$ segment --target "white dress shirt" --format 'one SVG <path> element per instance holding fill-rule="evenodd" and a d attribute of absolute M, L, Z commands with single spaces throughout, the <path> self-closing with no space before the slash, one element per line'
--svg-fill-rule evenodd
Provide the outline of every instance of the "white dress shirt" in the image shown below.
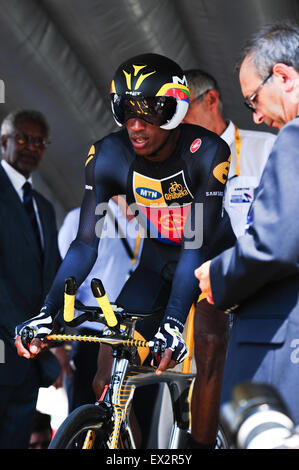
<path fill-rule="evenodd" d="M 231 152 L 231 160 L 230 165 L 224 198 L 224 206 L 229 215 L 234 233 L 238 237 L 244 233 L 246 225 L 248 211 L 254 197 L 254 190 L 258 185 L 270 152 L 276 139 L 275 135 L 266 132 L 238 129 L 230 120 L 228 126 L 220 137 L 229 145 Z M 240 145 L 236 142 L 239 133 Z"/>

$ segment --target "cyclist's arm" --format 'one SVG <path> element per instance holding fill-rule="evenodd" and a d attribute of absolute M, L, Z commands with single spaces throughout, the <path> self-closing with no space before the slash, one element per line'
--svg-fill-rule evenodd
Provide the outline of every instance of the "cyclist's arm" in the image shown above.
<path fill-rule="evenodd" d="M 167 348 L 163 355 L 156 373 L 159 374 L 168 368 L 173 367 L 173 358 L 178 362 L 183 360 L 187 353 L 183 338 L 178 334 L 183 332 L 184 324 L 192 304 L 197 300 L 200 293 L 197 280 L 194 275 L 194 270 L 213 253 L 219 252 L 227 246 L 231 246 L 235 238 L 227 215 L 222 209 L 222 203 L 228 169 L 229 148 L 222 140 L 218 139 L 218 144 L 211 156 L 211 150 L 203 156 L 197 167 L 191 171 L 199 173 L 192 176 L 200 182 L 192 205 L 190 214 L 185 226 L 182 251 L 173 281 L 171 295 L 159 330 L 154 339 L 152 351 L 154 352 L 160 337 L 165 338 Z M 198 237 L 198 233 L 201 229 L 202 237 Z M 193 243 L 190 237 L 193 233 Z M 173 343 L 177 346 L 172 347 Z M 202 239 L 202 243 L 198 242 Z"/>
<path fill-rule="evenodd" d="M 202 183 L 198 189 L 193 202 L 190 214 L 185 226 L 183 244 L 181 255 L 174 277 L 171 294 L 166 311 L 165 317 L 169 316 L 177 319 L 180 323 L 184 324 L 192 303 L 197 300 L 200 293 L 197 280 L 194 275 L 194 270 L 210 257 L 219 253 L 233 244 L 235 239 L 227 213 L 223 209 L 223 196 L 229 164 L 227 163 L 230 153 L 229 147 L 220 138 L 212 156 L 207 157 L 198 167 L 193 170 L 200 173 Z M 194 234 L 194 244 L 190 238 Z M 202 236 L 198 236 L 200 231 Z"/>
<path fill-rule="evenodd" d="M 100 233 L 100 222 L 103 218 L 105 214 L 104 208 L 110 198 L 115 195 L 124 192 L 126 177 L 126 169 L 125 160 L 120 158 L 118 153 L 114 151 L 113 146 L 109 146 L 110 153 L 103 150 L 100 142 L 99 145 L 99 150 L 95 149 L 94 155 L 90 154 L 87 160 L 85 173 L 86 177 L 86 185 L 81 209 L 79 226 L 77 236 L 71 245 L 58 271 L 54 281 L 39 315 L 35 322 L 37 327 L 41 332 L 40 337 L 46 336 L 47 332 L 51 327 L 51 321 L 63 304 L 64 290 L 65 279 L 72 276 L 76 278 L 78 287 L 90 272 L 96 260 L 98 252 L 98 245 Z M 29 358 L 28 351 L 24 349 L 21 345 L 20 337 L 18 332 L 16 341 L 16 345 L 19 354 Z M 38 337 L 31 341 L 33 349 L 30 347 L 31 352 L 35 355 L 40 351 L 40 342 Z M 119 172 L 115 172 L 115 168 L 119 168 Z M 37 350 L 33 348 L 36 346 Z"/>
<path fill-rule="evenodd" d="M 84 195 L 81 207 L 79 226 L 76 238 L 71 244 L 45 301 L 45 305 L 51 315 L 55 315 L 63 303 L 64 283 L 66 278 L 72 276 L 76 278 L 78 286 L 82 283 L 92 268 L 96 260 L 98 253 L 98 247 L 100 232 L 97 230 L 100 225 L 100 220 L 105 216 L 104 208 L 100 211 L 97 210 L 97 205 L 103 203 L 107 203 L 113 194 L 113 185 L 109 174 L 98 160 L 102 155 L 95 156 L 91 159 L 87 159 L 85 170 L 85 182 L 86 180 Z"/>
<path fill-rule="evenodd" d="M 183 332 L 184 324 L 193 302 L 197 302 L 200 292 L 197 280 L 194 275 L 194 270 L 213 253 L 221 251 L 225 245 L 231 246 L 235 239 L 227 214 L 222 211 L 222 201 L 226 180 L 225 175 L 217 170 L 224 168 L 230 153 L 228 146 L 220 139 L 211 159 L 211 153 L 205 155 L 204 162 L 192 171 L 198 171 L 202 181 L 196 193 L 189 218 L 185 226 L 182 250 L 179 262 L 174 277 L 170 298 L 159 330 L 155 337 L 154 346 L 161 335 L 166 338 L 166 349 L 156 371 L 157 375 L 174 366 L 173 358 L 178 362 L 182 361 L 188 353 L 182 337 L 175 330 Z M 202 230 L 202 242 L 199 248 L 198 243 L 199 237 L 194 236 L 195 242 L 192 246 L 190 236 L 192 232 L 197 234 Z M 174 338 L 178 338 L 175 347 L 171 347 Z M 202 217 L 200 215 L 198 208 L 203 208 Z M 228 163 L 225 170 L 228 171 Z"/>

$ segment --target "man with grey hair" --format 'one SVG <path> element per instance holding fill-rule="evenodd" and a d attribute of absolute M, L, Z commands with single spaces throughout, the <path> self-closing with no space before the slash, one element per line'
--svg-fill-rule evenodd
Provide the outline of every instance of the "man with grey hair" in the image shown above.
<path fill-rule="evenodd" d="M 251 130 L 239 129 L 236 124 L 223 116 L 223 107 L 220 89 L 216 80 L 207 72 L 197 69 L 193 69 L 185 71 L 190 93 L 190 102 L 188 111 L 183 122 L 202 126 L 218 134 L 230 146 L 231 156 L 224 206 L 230 217 L 232 227 L 236 236 L 244 234 L 248 210 L 253 199 L 254 188 L 258 186 L 263 170 L 276 138 L 272 133 Z"/>
<path fill-rule="evenodd" d="M 234 233 L 236 237 L 244 234 L 248 211 L 254 196 L 254 190 L 258 185 L 267 160 L 276 138 L 272 133 L 241 129 L 234 123 L 224 118 L 220 87 L 215 78 L 205 71 L 198 69 L 191 69 L 185 71 L 190 93 L 190 102 L 188 111 L 184 119 L 185 123 L 194 124 L 204 127 L 218 134 L 229 145 L 231 153 L 229 169 L 224 198 L 224 207 L 229 216 Z M 192 396 L 192 436 L 200 445 L 212 446 L 215 441 L 219 418 L 219 404 L 221 389 L 221 384 L 227 347 L 229 317 L 224 312 L 209 304 L 204 299 L 197 303 L 194 321 L 194 353 L 197 360 L 198 369 Z"/>
<path fill-rule="evenodd" d="M 290 24 L 278 24 L 266 27 L 249 41 L 244 50 L 239 67 L 239 78 L 246 106 L 251 110 L 254 122 L 258 124 L 263 122 L 280 130 L 264 171 L 261 181 L 248 215 L 248 224 L 245 234 L 238 238 L 234 246 L 198 268 L 194 273 L 200 282 L 200 289 L 206 293 L 208 302 L 220 309 L 233 312 L 235 316 L 230 336 L 229 346 L 223 381 L 222 402 L 230 400 L 233 386 L 244 381 L 265 382 L 275 387 L 285 401 L 294 421 L 299 424 L 299 408 L 298 393 L 299 381 L 297 351 L 299 332 L 299 220 L 297 216 L 299 201 L 298 183 L 299 179 L 299 77 L 298 62 L 299 28 Z"/>
<path fill-rule="evenodd" d="M 0 340 L 4 347 L 4 355 L 0 361 L 0 449 L 28 448 L 31 429 L 35 411 L 39 387 L 48 386 L 54 382 L 59 372 L 59 365 L 53 354 L 49 351 L 37 361 L 28 361 L 18 356 L 14 346 L 15 325 L 29 318 L 33 312 L 38 313 L 44 297 L 53 281 L 59 262 L 55 215 L 52 205 L 40 194 L 31 188 L 31 173 L 38 168 L 48 143 L 49 127 L 45 118 L 40 112 L 33 110 L 19 110 L 11 113 L 4 119 L 1 128 L 1 140 L 2 160 L 0 166 L 0 218 L 1 222 L 0 241 L 1 264 L 0 269 Z"/>

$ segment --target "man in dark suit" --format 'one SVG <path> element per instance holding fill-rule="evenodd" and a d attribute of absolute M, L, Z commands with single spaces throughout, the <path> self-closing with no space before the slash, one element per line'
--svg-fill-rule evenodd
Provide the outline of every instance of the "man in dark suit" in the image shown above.
<path fill-rule="evenodd" d="M 224 376 L 222 402 L 230 400 L 233 386 L 242 381 L 266 382 L 277 388 L 286 403 L 295 422 L 299 424 L 299 373 L 296 347 L 299 340 L 299 221 L 298 213 L 299 201 L 299 66 L 298 62 L 299 40 L 299 27 L 281 24 L 267 27 L 249 42 L 243 54 L 240 69 L 240 85 L 247 105 L 252 110 L 254 122 L 258 124 L 263 122 L 280 130 L 262 176 L 261 183 L 255 194 L 255 200 L 249 212 L 246 234 L 238 239 L 234 246 L 212 260 L 205 263 L 194 272 L 200 283 L 200 287 L 208 296 L 208 301 L 221 309 L 235 312 Z"/>
<path fill-rule="evenodd" d="M 30 433 L 35 410 L 39 387 L 44 384 L 42 378 L 46 372 L 46 362 L 56 370 L 57 365 L 55 357 L 49 352 L 36 361 L 29 361 L 18 356 L 14 345 L 15 325 L 38 313 L 44 298 L 53 280 L 59 261 L 55 215 L 52 205 L 39 193 L 31 190 L 31 173 L 38 168 L 46 148 L 49 131 L 48 125 L 43 115 L 37 111 L 24 110 L 11 113 L 4 119 L 1 129 L 2 160 L 0 166 L 0 217 L 1 223 L 0 242 L 0 338 L 3 353 L 0 359 L 0 448 L 28 448 Z"/>

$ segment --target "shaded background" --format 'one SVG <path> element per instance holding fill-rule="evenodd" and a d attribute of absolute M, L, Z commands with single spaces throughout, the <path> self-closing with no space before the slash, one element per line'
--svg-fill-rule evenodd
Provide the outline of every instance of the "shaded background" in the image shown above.
<path fill-rule="evenodd" d="M 54 203 L 59 226 L 66 212 L 80 204 L 84 185 L 84 165 L 90 144 L 117 128 L 110 112 L 109 91 L 112 77 L 119 64 L 131 56 L 147 52 L 161 53 L 175 60 L 184 68 L 200 67 L 215 76 L 222 91 L 225 116 L 231 118 L 239 127 L 255 129 L 250 113 L 244 108 L 237 76 L 234 72 L 234 66 L 244 41 L 265 24 L 280 20 L 291 20 L 299 23 L 299 0 L 0 0 L 0 78 L 5 83 L 5 102 L 0 104 L 0 120 L 15 107 L 35 108 L 45 113 L 51 126 L 51 144 L 35 177 L 35 186 Z"/>

